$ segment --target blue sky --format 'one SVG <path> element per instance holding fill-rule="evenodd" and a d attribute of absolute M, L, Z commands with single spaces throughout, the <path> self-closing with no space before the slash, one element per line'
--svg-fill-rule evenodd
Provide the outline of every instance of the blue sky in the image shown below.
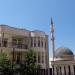
<path fill-rule="evenodd" d="M 41 30 L 45 32 L 49 35 L 49 39 L 50 37 L 50 18 L 52 17 L 54 22 L 55 34 L 55 48 L 57 48 L 61 46 L 64 46 L 70 48 L 74 53 L 75 55 L 75 0 L 0 0 L 0 24 L 4 24 L 14 27 L 25 28 L 29 30 L 37 30 L 35 29 Z M 49 42 L 49 54 L 51 55 L 49 55 L 51 58 L 52 54 L 52 53 L 50 45 L 50 39 Z"/>

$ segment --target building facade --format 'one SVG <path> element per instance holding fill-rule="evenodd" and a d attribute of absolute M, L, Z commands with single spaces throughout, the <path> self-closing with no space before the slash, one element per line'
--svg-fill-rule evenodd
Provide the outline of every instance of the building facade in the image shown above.
<path fill-rule="evenodd" d="M 36 64 L 37 64 L 41 65 L 42 69 L 48 69 L 49 67 L 49 61 L 48 46 L 48 35 L 47 37 L 46 33 L 43 32 L 38 30 L 33 31 L 29 31 L 25 29 L 21 29 L 12 27 L 5 25 L 0 25 L 0 52 L 6 52 L 8 55 L 9 59 L 11 59 L 11 61 L 13 57 L 15 58 L 12 60 L 17 61 L 23 61 L 24 60 L 24 56 L 26 52 L 30 49 L 33 49 L 36 53 Z M 14 57 L 13 55 L 13 50 L 14 51 Z"/>

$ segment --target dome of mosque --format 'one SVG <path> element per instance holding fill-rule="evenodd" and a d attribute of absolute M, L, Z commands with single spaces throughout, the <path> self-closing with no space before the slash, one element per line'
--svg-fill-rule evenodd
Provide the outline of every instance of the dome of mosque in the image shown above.
<path fill-rule="evenodd" d="M 55 53 L 55 57 L 59 57 L 68 56 L 73 56 L 73 52 L 68 48 L 62 47 L 60 47 L 56 49 Z"/>

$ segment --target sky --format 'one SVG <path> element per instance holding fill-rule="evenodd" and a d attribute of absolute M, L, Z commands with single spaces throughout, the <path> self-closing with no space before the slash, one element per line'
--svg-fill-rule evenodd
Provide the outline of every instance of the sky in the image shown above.
<path fill-rule="evenodd" d="M 52 16 L 52 18 L 54 23 L 55 33 L 55 49 L 62 46 L 63 47 L 67 47 L 71 49 L 74 53 L 75 55 L 75 0 L 0 0 L 0 24 L 3 24 L 8 25 L 14 27 L 21 28 L 25 29 L 23 28 L 30 30 L 30 31 L 35 30 L 39 30 L 43 31 L 49 36 L 48 39 L 49 37 L 48 43 L 49 41 L 49 57 L 52 57 L 52 53 L 50 41 L 50 20 Z"/>

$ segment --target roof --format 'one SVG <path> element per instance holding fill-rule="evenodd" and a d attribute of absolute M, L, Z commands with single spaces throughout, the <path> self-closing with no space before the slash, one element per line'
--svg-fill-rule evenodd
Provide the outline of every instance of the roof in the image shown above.
<path fill-rule="evenodd" d="M 55 57 L 59 57 L 66 56 L 73 56 L 73 52 L 68 48 L 64 47 L 60 47 L 56 49 L 55 53 Z"/>

